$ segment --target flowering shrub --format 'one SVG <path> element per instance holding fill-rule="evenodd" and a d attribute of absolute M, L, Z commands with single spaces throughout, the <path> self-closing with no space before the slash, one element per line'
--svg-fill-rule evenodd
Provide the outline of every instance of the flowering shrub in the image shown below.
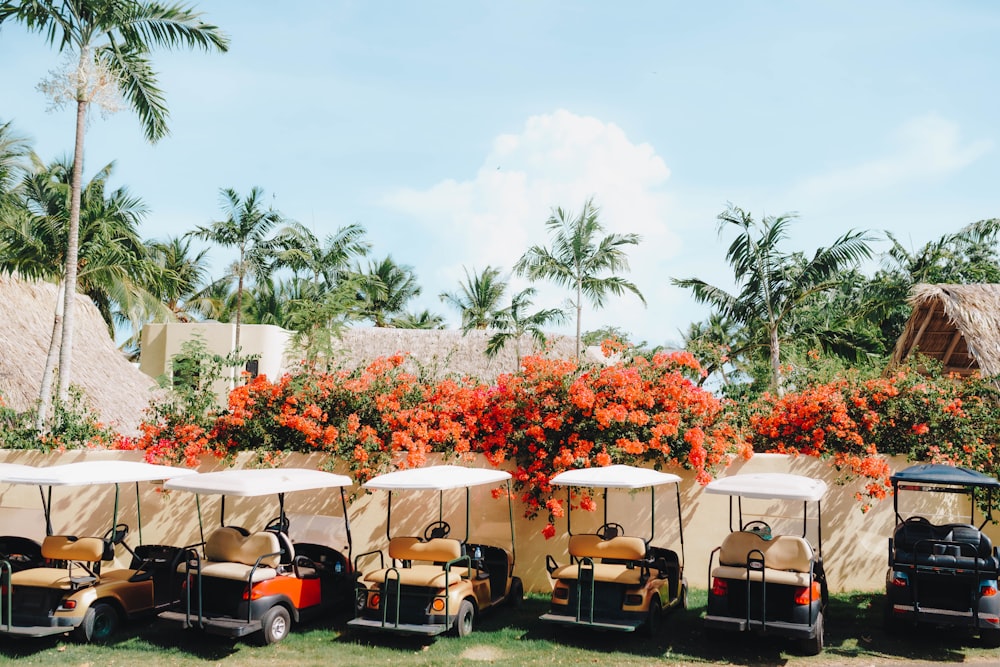
<path fill-rule="evenodd" d="M 0 396 L 0 449 L 24 449 L 48 451 L 61 451 L 69 449 L 101 449 L 112 447 L 120 438 L 113 427 L 102 422 L 87 401 L 84 395 L 77 387 L 71 386 L 67 402 L 54 401 L 51 417 L 46 425 L 46 431 L 41 433 L 35 429 L 36 409 L 18 411 L 6 405 Z"/>
<path fill-rule="evenodd" d="M 661 467 L 682 467 L 697 470 L 700 483 L 711 479 L 711 471 L 726 463 L 729 454 L 737 453 L 748 457 L 750 453 L 727 420 L 725 405 L 684 377 L 685 372 L 699 372 L 698 363 L 687 353 L 657 353 L 649 361 L 641 357 L 611 366 L 578 367 L 574 361 L 526 357 L 521 373 L 501 376 L 488 396 L 488 407 L 481 420 L 480 449 L 495 466 L 510 458 L 515 463 L 514 482 L 529 518 L 546 509 L 550 521 L 543 531 L 548 537 L 555 533 L 551 520 L 564 514 L 563 500 L 552 498 L 549 481 L 553 475 L 565 469 L 623 463 Z M 579 502 L 584 509 L 594 508 L 590 498 L 584 494 Z"/>
<path fill-rule="evenodd" d="M 828 383 L 811 386 L 778 398 L 766 394 L 751 411 L 749 435 L 755 450 L 820 456 L 829 459 L 849 476 L 859 476 L 866 480 L 865 490 L 858 497 L 866 511 L 871 501 L 884 498 L 890 489 L 889 468 L 884 455 L 906 455 L 910 460 L 966 466 L 996 476 L 999 471 L 994 452 L 1000 437 L 1000 393 L 995 385 L 978 377 L 960 379 L 935 373 L 926 376 L 906 367 L 890 377 L 864 378 L 852 371 Z"/>

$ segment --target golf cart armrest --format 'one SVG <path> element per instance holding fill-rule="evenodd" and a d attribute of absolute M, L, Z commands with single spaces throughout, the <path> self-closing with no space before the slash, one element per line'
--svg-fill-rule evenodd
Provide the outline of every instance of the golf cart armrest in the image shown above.
<path fill-rule="evenodd" d="M 448 561 L 444 563 L 443 568 L 446 574 L 450 571 L 453 566 L 460 564 L 464 564 L 466 568 L 463 578 L 471 578 L 472 563 L 471 558 L 467 555 L 463 555 Z"/>
<path fill-rule="evenodd" d="M 556 560 L 550 555 L 546 555 L 546 569 L 550 576 L 559 566 Z"/>
<path fill-rule="evenodd" d="M 377 554 L 379 557 L 379 568 L 380 570 L 385 568 L 385 554 L 380 550 L 372 550 L 355 556 L 354 563 L 354 572 L 361 572 L 360 563 L 363 558 Z"/>

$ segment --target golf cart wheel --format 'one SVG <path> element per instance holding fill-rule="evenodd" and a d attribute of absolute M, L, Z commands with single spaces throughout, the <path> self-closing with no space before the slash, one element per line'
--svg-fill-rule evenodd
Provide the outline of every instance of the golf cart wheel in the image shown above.
<path fill-rule="evenodd" d="M 269 645 L 279 642 L 286 637 L 290 629 L 291 622 L 291 618 L 287 609 L 279 604 L 272 607 L 265 612 L 261 619 L 262 627 L 260 638 L 262 645 Z"/>
<path fill-rule="evenodd" d="M 457 636 L 461 637 L 465 637 L 471 634 L 473 630 L 475 612 L 475 608 L 470 600 L 463 600 L 459 607 L 458 614 L 455 621 L 455 631 Z"/>
<path fill-rule="evenodd" d="M 682 580 L 681 592 L 680 609 L 684 610 L 688 610 L 688 595 L 689 595 L 687 582 Z"/>
<path fill-rule="evenodd" d="M 1000 647 L 1000 629 L 980 629 L 980 639 L 985 646 L 989 648 L 996 648 Z"/>
<path fill-rule="evenodd" d="M 903 628 L 902 620 L 896 617 L 892 612 L 893 605 L 891 601 L 887 599 L 884 603 L 883 608 L 883 628 L 888 635 L 896 635 L 900 634 Z"/>
<path fill-rule="evenodd" d="M 519 607 L 523 601 L 524 594 L 523 583 L 519 577 L 513 577 L 511 580 L 508 596 L 508 600 L 512 607 Z"/>
<path fill-rule="evenodd" d="M 659 632 L 662 618 L 662 606 L 658 595 L 653 594 L 650 598 L 649 605 L 644 626 L 644 632 L 646 636 L 652 638 L 656 637 Z"/>
<path fill-rule="evenodd" d="M 120 618 L 117 610 L 113 605 L 102 602 L 95 602 L 86 612 L 82 623 L 71 632 L 72 636 L 75 640 L 86 643 L 91 642 L 105 642 L 114 635 L 120 623 Z"/>
<path fill-rule="evenodd" d="M 823 614 L 821 611 L 818 615 L 815 628 L 815 637 L 802 640 L 801 649 L 803 654 L 811 656 L 820 654 L 824 646 L 824 619 Z"/>

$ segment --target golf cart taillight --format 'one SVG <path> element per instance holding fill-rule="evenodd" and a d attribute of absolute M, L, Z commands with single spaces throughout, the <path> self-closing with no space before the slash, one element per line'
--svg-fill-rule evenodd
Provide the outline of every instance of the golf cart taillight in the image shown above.
<path fill-rule="evenodd" d="M 996 595 L 998 591 L 997 586 L 997 580 L 982 580 L 980 583 L 980 595 L 983 597 L 988 597 Z"/>
<path fill-rule="evenodd" d="M 728 583 L 723 579 L 718 578 L 714 578 L 711 593 L 716 596 L 724 596 L 728 594 Z"/>
<path fill-rule="evenodd" d="M 369 605 L 373 608 L 379 608 L 381 599 L 379 594 L 375 593 L 370 596 L 369 601 Z"/>
<path fill-rule="evenodd" d="M 569 595 L 569 591 L 568 588 L 562 587 L 555 587 L 552 594 L 555 599 L 568 599 Z"/>
<path fill-rule="evenodd" d="M 893 577 L 891 581 L 892 585 L 898 588 L 903 588 L 908 586 L 908 578 L 906 574 L 901 572 L 893 572 Z"/>
<path fill-rule="evenodd" d="M 69 599 L 67 600 L 63 600 L 59 606 L 59 610 L 71 610 L 75 609 L 77 604 L 76 600 Z"/>
<path fill-rule="evenodd" d="M 242 600 L 255 600 L 259 599 L 263 597 L 264 593 L 261 589 L 255 588 L 251 589 L 245 588 L 242 595 Z"/>
<path fill-rule="evenodd" d="M 643 599 L 641 595 L 635 594 L 628 594 L 625 596 L 624 605 L 627 606 L 638 606 L 642 604 Z"/>
<path fill-rule="evenodd" d="M 796 588 L 794 602 L 797 605 L 807 605 L 816 600 L 820 599 L 821 595 L 821 587 L 819 582 L 813 582 L 811 586 L 805 587 L 800 587 Z"/>

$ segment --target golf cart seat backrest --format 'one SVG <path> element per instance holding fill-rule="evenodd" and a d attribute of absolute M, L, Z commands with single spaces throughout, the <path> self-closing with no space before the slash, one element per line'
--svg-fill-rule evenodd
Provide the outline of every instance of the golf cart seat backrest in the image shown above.
<path fill-rule="evenodd" d="M 93 537 L 86 537 L 78 538 L 74 536 L 52 535 L 44 538 L 41 549 L 43 557 L 51 560 L 89 562 L 101 562 L 105 549 L 105 543 L 101 538 Z"/>
<path fill-rule="evenodd" d="M 961 568 L 996 568 L 997 564 L 993 558 L 993 549 L 990 539 L 976 527 L 969 524 L 954 524 L 936 525 L 929 523 L 912 521 L 899 524 L 894 531 L 893 544 L 895 560 L 899 562 Z"/>
<path fill-rule="evenodd" d="M 738 531 L 730 533 L 722 542 L 719 559 L 721 565 L 746 567 L 749 558 L 760 557 L 756 550 L 763 554 L 765 568 L 782 571 L 810 572 L 813 559 L 813 551 L 809 542 L 800 536 L 782 535 L 767 541 L 755 532 Z"/>
<path fill-rule="evenodd" d="M 281 549 L 279 539 L 275 533 L 270 531 L 257 532 L 245 537 L 237 530 L 229 527 L 220 527 L 212 532 L 205 543 L 204 551 L 206 560 L 210 561 L 240 563 L 246 565 L 253 565 L 261 558 L 260 564 L 274 567 L 279 563 L 280 557 L 278 553 Z"/>
<path fill-rule="evenodd" d="M 439 563 L 443 563 L 459 558 L 462 554 L 462 546 L 459 540 L 444 538 L 433 538 L 424 542 L 416 537 L 393 537 L 389 543 L 388 552 L 390 559 L 408 561 L 425 561 Z"/>
<path fill-rule="evenodd" d="M 608 540 L 602 540 L 599 536 L 592 534 L 579 534 L 570 537 L 568 549 L 570 555 L 576 558 L 595 558 L 630 561 L 635 561 L 644 559 L 646 555 L 646 546 L 644 541 L 638 537 L 618 536 Z"/>

